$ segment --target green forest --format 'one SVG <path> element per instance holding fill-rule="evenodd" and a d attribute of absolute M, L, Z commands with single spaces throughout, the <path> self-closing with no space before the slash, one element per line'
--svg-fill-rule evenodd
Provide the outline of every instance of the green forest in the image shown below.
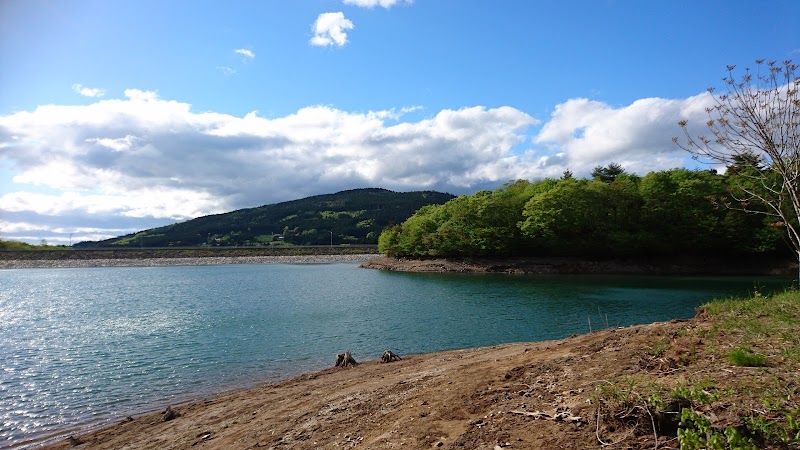
<path fill-rule="evenodd" d="M 105 247 L 146 247 L 225 246 L 376 244 L 382 229 L 388 226 L 401 223 L 421 207 L 431 204 L 440 204 L 452 199 L 453 195 L 434 191 L 396 192 L 384 189 L 371 188 L 349 190 L 336 193 L 309 197 L 302 199 L 238 210 L 222 214 L 211 215 L 102 241 L 78 243 L 75 247 L 82 248 Z"/>
<path fill-rule="evenodd" d="M 386 255 L 399 257 L 514 256 L 556 256 L 635 257 L 779 255 L 790 256 L 781 222 L 763 214 L 747 213 L 741 209 L 757 210 L 760 206 L 737 204 L 734 200 L 739 180 L 735 180 L 736 167 L 729 169 L 724 176 L 708 170 L 674 169 L 649 173 L 642 177 L 627 173 L 620 165 L 612 164 L 595 168 L 590 179 L 576 179 L 568 170 L 561 179 L 549 179 L 533 182 L 522 180 L 511 182 L 493 191 L 484 190 L 471 195 L 458 197 L 444 204 L 425 206 L 403 223 L 385 229 L 379 237 L 379 250 Z"/>

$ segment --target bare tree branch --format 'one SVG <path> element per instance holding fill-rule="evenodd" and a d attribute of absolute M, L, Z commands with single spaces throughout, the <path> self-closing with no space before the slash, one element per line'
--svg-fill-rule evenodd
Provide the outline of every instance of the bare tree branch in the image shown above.
<path fill-rule="evenodd" d="M 728 207 L 775 217 L 774 225 L 785 228 L 789 241 L 797 254 L 800 272 L 800 193 L 797 188 L 800 177 L 800 106 L 798 67 L 790 59 L 782 62 L 758 60 L 754 70 L 747 68 L 737 77 L 735 66 L 728 66 L 724 80 L 726 93 L 716 94 L 714 88 L 708 89 L 714 100 L 714 106 L 705 109 L 708 116 L 706 125 L 710 134 L 693 136 L 687 127 L 688 120 L 678 122 L 686 139 L 672 138 L 678 146 L 691 153 L 696 160 L 711 163 L 725 164 L 737 185 L 731 193 L 732 201 L 725 202 Z"/>

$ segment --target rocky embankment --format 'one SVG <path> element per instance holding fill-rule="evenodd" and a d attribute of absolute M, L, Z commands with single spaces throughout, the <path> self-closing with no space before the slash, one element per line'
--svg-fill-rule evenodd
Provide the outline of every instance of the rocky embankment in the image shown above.
<path fill-rule="evenodd" d="M 710 258 L 696 259 L 680 258 L 653 260 L 615 259 L 598 259 L 555 257 L 499 258 L 437 258 L 417 259 L 376 256 L 361 266 L 365 268 L 390 271 L 415 272 L 497 273 L 522 274 L 631 274 L 654 275 L 793 275 L 797 273 L 796 265 L 790 261 L 762 260 L 757 259 L 739 260 Z"/>
<path fill-rule="evenodd" d="M 289 264 L 351 262 L 363 262 L 378 256 L 369 249 L 350 247 L 322 247 L 316 248 L 258 249 L 176 249 L 95 250 L 0 251 L 0 269 L 29 268 L 69 268 L 92 267 L 139 267 L 189 265 L 254 264 Z"/>
<path fill-rule="evenodd" d="M 207 265 L 240 264 L 293 264 L 347 262 L 364 262 L 374 255 L 305 255 L 303 256 L 263 256 L 241 257 L 199 257 L 177 258 L 142 258 L 120 259 L 91 259 L 69 260 L 8 260 L 0 261 L 0 269 L 19 268 L 68 268 L 91 267 L 139 267 L 162 266 Z"/>

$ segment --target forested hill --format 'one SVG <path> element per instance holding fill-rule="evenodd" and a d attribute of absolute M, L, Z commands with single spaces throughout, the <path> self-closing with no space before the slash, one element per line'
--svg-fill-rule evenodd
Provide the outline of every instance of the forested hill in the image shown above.
<path fill-rule="evenodd" d="M 445 203 L 455 197 L 451 194 L 429 191 L 407 192 L 403 193 L 374 188 L 349 190 L 331 194 L 314 196 L 302 199 L 202 217 L 187 221 L 102 241 L 78 243 L 74 247 L 153 247 L 210 245 L 215 246 L 283 245 L 364 244 L 376 244 L 382 229 L 390 225 L 402 223 L 416 211 L 425 205 Z"/>

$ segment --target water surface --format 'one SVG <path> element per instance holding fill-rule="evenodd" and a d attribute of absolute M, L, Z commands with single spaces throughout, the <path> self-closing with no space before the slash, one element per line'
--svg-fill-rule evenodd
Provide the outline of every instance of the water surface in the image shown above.
<path fill-rule="evenodd" d="M 393 273 L 361 269 L 350 264 L 188 266 L 137 268 L 26 269 L 0 271 L 0 421 L 0 447 L 15 445 L 73 427 L 104 422 L 226 389 L 280 378 L 333 365 L 335 353 L 350 349 L 358 360 L 378 359 L 386 347 L 401 355 L 512 342 L 555 339 L 607 326 L 621 326 L 690 317 L 698 305 L 714 297 L 787 286 L 789 279 L 749 278 L 474 275 Z"/>

